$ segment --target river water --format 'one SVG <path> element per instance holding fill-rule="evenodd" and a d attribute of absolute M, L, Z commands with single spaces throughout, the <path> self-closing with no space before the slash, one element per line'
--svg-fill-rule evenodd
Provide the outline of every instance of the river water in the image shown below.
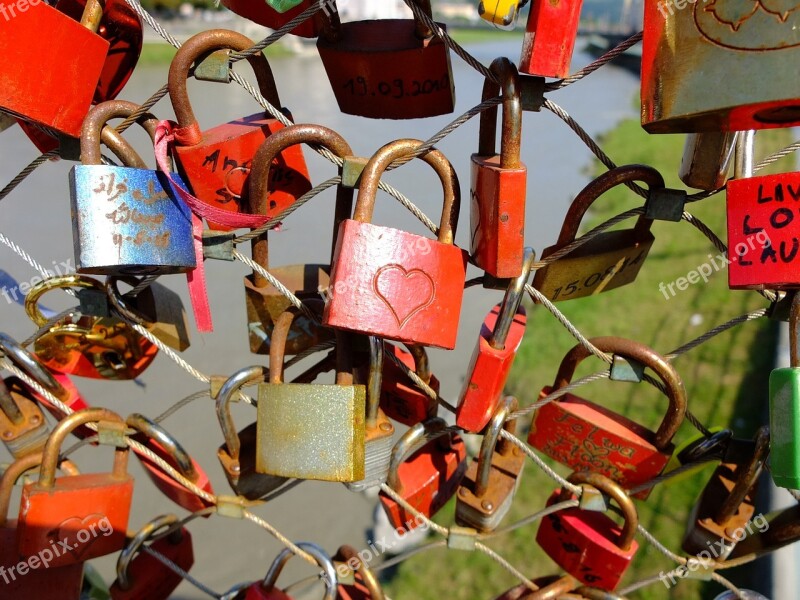
<path fill-rule="evenodd" d="M 551 112 L 525 113 L 521 156 L 528 169 L 526 241 L 539 252 L 554 242 L 569 202 L 586 183 L 591 154 L 576 135 Z M 296 122 L 321 123 L 343 134 L 358 155 L 368 156 L 390 140 L 407 137 L 428 138 L 452 120 L 454 115 L 407 122 L 369 120 L 340 114 L 320 61 L 315 53 L 270 60 L 283 104 L 291 109 Z M 73 259 L 67 176 L 71 164 L 63 161 L 42 166 L 3 202 L 0 231 L 48 268 Z M 292 540 L 316 541 L 332 552 L 342 543 L 365 548 L 374 500 L 350 493 L 341 485 L 308 482 L 256 511 Z M 267 362 L 248 353 L 242 277 L 247 273 L 243 264 L 209 261 L 206 269 L 216 331 L 206 335 L 194 334 L 185 358 L 205 374 L 229 374 L 245 366 Z M 248 522 L 216 518 L 192 522 L 196 561 L 192 574 L 218 592 L 237 582 L 261 577 L 281 546 L 266 532 Z M 158 358 L 138 382 L 99 383 L 82 379 L 77 383 L 91 404 L 105 406 L 124 415 L 138 411 L 154 417 L 184 396 L 204 387 L 166 357 Z M 575 85 L 549 96 L 565 108 L 594 136 L 613 127 L 620 119 L 637 115 L 632 100 L 639 82 L 630 72 L 608 66 Z M 273 265 L 320 262 L 328 257 L 334 194 L 331 189 L 286 220 L 283 233 L 271 235 L 270 259 Z M 502 294 L 472 287 L 465 295 L 456 351 L 430 351 L 432 368 L 442 383 L 441 396 L 455 403 L 484 316 Z M 215 455 L 222 438 L 211 401 L 205 398 L 164 421 L 166 426 L 207 470 L 218 494 L 229 492 Z M 190 91 L 201 126 L 208 127 L 257 111 L 256 103 L 238 86 L 191 83 Z M 433 217 L 441 212 L 441 193 L 432 172 L 418 160 L 388 175 L 388 180 L 411 199 L 427 214 Z M 474 118 L 437 145 L 457 167 L 463 195 L 468 200 L 470 153 L 477 151 L 478 119 Z M 16 127 L 0 134 L 0 182 L 7 182 L 38 154 Z M 132 459 L 130 469 L 138 481 L 130 526 L 135 529 L 154 516 L 173 510 Z M 458 116 L 479 102 L 482 83 L 480 75 L 453 55 Z M 390 196 L 380 194 L 374 221 L 425 235 L 427 230 Z M 141 103 L 165 82 L 167 66 L 139 68 L 121 97 Z M 22 340 L 34 331 L 21 306 L 0 299 L 0 329 Z M 485 65 L 498 56 L 519 57 L 518 40 L 474 45 L 468 48 Z M 37 274 L 6 247 L 0 244 L 1 268 L 19 281 L 27 282 Z M 84 470 L 109 470 L 110 452 L 83 449 L 75 456 Z M 331 164 L 306 150 L 312 181 L 320 182 L 334 175 Z M 240 430 L 255 418 L 252 406 L 236 406 L 233 414 Z M 70 307 L 68 295 L 52 291 L 42 302 L 52 309 Z M 469 207 L 465 201 L 456 242 L 468 245 Z M 300 561 L 292 561 L 282 582 L 310 574 Z M 159 280 L 179 292 L 189 306 L 183 277 L 173 276 Z M 143 157 L 151 156 L 142 131 L 128 135 Z M 175 597 L 185 599 L 207 597 L 185 582 Z M 173 118 L 168 100 L 162 100 L 153 111 L 161 118 Z M 113 560 L 94 561 L 109 581 L 113 578 Z M 572 71 L 592 61 L 588 55 L 576 51 Z M 468 277 L 478 275 L 471 267 Z"/>

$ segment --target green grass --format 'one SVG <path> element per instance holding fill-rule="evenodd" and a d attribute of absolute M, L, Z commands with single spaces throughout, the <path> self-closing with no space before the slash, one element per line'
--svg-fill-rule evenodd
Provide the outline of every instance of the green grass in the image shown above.
<path fill-rule="evenodd" d="M 479 43 L 494 42 L 517 38 L 522 38 L 525 29 L 518 28 L 513 31 L 505 31 L 488 26 L 479 28 L 449 28 L 448 31 L 455 41 L 462 45 Z"/>
<path fill-rule="evenodd" d="M 768 304 L 756 293 L 728 290 L 726 271 L 715 272 L 706 285 L 699 283 L 667 301 L 658 288 L 660 282 L 670 283 L 719 254 L 704 237 L 688 223 L 656 222 L 652 229 L 656 240 L 635 284 L 597 296 L 557 304 L 586 336 L 614 335 L 635 339 L 665 354 L 727 320 Z M 738 436 L 750 436 L 763 421 L 767 392 L 767 380 L 772 364 L 777 332 L 774 322 L 764 319 L 731 329 L 673 362 L 684 381 L 691 410 L 707 425 L 731 426 Z M 492 598 L 518 582 L 484 554 L 438 549 L 404 562 L 386 589 L 396 600 L 449 598 L 458 599 Z M 508 391 L 516 395 L 523 406 L 534 402 L 541 387 L 551 384 L 562 357 L 576 342 L 545 308 L 529 306 L 527 333 L 511 375 Z M 646 502 L 637 501 L 641 523 L 671 550 L 679 552 L 688 512 L 712 470 L 708 467 L 698 474 L 657 487 Z M 643 163 L 657 167 L 670 187 L 683 187 L 677 178 L 684 136 L 647 136 L 636 120 L 626 120 L 602 139 L 601 146 L 618 164 Z M 604 381 L 583 387 L 580 395 L 656 429 L 668 403 L 652 386 Z M 489 541 L 488 545 L 531 578 L 560 572 L 534 542 L 538 524 L 531 524 Z M 503 523 L 508 525 L 542 508 L 555 484 L 534 465 L 528 464 L 512 510 Z M 711 598 L 722 590 L 718 585 L 685 579 L 669 591 L 659 582 L 630 595 L 634 599 Z M 639 551 L 622 585 L 673 569 L 675 565 L 641 537 Z M 593 207 L 587 228 L 641 203 L 641 199 L 622 186 L 604 195 Z M 725 197 L 722 193 L 710 199 L 686 207 L 725 240 Z M 792 142 L 789 129 L 758 133 L 757 141 L 764 155 Z M 576 378 L 603 369 L 603 363 L 592 357 L 579 367 Z M 444 525 L 453 524 L 453 501 L 436 518 Z M 679 443 L 695 433 L 690 424 L 685 421 L 675 441 Z M 775 165 L 775 172 L 795 170 L 794 161 Z M 559 464 L 555 468 L 565 476 L 570 470 Z M 529 218 L 535 218 L 537 207 L 531 205 Z M 604 170 L 598 163 L 592 168 L 598 174 Z"/>
<path fill-rule="evenodd" d="M 141 66 L 156 66 L 169 65 L 176 51 L 173 47 L 166 43 L 156 42 L 156 43 L 144 43 L 138 65 Z M 279 57 L 292 55 L 292 52 L 279 43 L 270 46 L 265 51 L 266 57 Z"/>

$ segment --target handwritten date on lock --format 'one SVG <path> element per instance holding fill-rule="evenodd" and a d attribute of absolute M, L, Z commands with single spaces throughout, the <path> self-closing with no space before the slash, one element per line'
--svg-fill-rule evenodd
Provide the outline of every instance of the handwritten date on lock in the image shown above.
<path fill-rule="evenodd" d="M 360 97 L 371 96 L 379 96 L 397 99 L 437 93 L 450 90 L 450 76 L 446 72 L 440 79 L 411 80 L 407 81 L 401 78 L 396 78 L 391 81 L 368 82 L 365 77 L 359 76 L 347 80 L 343 86 L 344 90 L 354 96 Z"/>

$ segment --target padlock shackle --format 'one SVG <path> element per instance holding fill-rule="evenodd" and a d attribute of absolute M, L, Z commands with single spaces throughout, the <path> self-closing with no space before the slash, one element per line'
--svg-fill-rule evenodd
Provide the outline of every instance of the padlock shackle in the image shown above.
<path fill-rule="evenodd" d="M 294 306 L 290 306 L 275 320 L 270 342 L 269 363 L 269 383 L 274 384 L 284 383 L 284 374 L 285 352 L 286 346 L 293 321 L 300 311 Z M 336 344 L 337 382 L 346 385 L 352 385 L 352 368 L 348 366 L 351 357 L 342 356 L 349 353 L 341 349 L 344 344 L 344 332 L 336 331 Z M 303 299 L 303 304 L 319 313 L 324 305 L 323 301 L 317 298 Z M 349 383 L 347 379 L 347 373 L 349 373 Z M 344 368 L 343 372 L 340 367 Z"/>
<path fill-rule="evenodd" d="M 435 34 L 425 23 L 414 15 L 414 19 L 416 24 L 415 33 L 416 37 L 423 40 L 433 37 Z M 416 4 L 432 21 L 433 19 L 432 8 L 430 0 L 412 0 L 412 3 Z"/>
<path fill-rule="evenodd" d="M 502 87 L 503 104 L 500 162 L 501 169 L 520 169 L 522 113 L 518 70 L 508 58 L 503 57 L 493 60 L 489 70 L 502 83 L 497 83 L 488 78 L 483 82 L 482 103 L 499 95 Z M 497 127 L 498 106 L 495 105 L 481 112 L 480 118 L 478 155 L 482 157 L 492 157 L 496 155 L 495 142 Z"/>
<path fill-rule="evenodd" d="M 525 290 L 535 258 L 535 252 L 531 247 L 525 247 L 523 255 L 522 272 L 519 277 L 512 279 L 501 303 L 494 329 L 488 341 L 491 347 L 498 350 L 504 349 L 508 334 L 518 313 L 525 315 L 525 309 L 521 305 Z"/>
<path fill-rule="evenodd" d="M 31 288 L 28 294 L 25 298 L 25 310 L 28 316 L 34 323 L 38 327 L 43 327 L 48 321 L 38 306 L 39 299 L 46 293 L 52 290 L 59 289 L 73 288 L 92 289 L 105 293 L 105 289 L 102 283 L 95 279 L 82 275 L 73 274 L 50 277 L 38 283 Z"/>
<path fill-rule="evenodd" d="M 133 413 L 126 418 L 126 425 L 154 441 L 173 459 L 176 468 L 183 476 L 191 481 L 196 482 L 199 476 L 190 455 L 175 437 L 168 432 L 163 426 L 141 413 Z"/>
<path fill-rule="evenodd" d="M 735 469 L 736 481 L 730 493 L 720 507 L 715 516 L 714 521 L 721 524 L 727 521 L 735 515 L 747 495 L 756 483 L 769 454 L 770 431 L 768 426 L 761 426 L 754 435 L 755 450 L 750 460 Z"/>
<path fill-rule="evenodd" d="M 473 493 L 476 497 L 481 498 L 488 491 L 492 466 L 492 459 L 499 444 L 504 440 L 500 440 L 500 432 L 504 429 L 513 435 L 516 430 L 516 419 L 508 421 L 509 414 L 517 409 L 518 401 L 512 396 L 507 396 L 498 406 L 494 414 L 486 427 L 479 453 L 477 470 Z"/>
<path fill-rule="evenodd" d="M 133 323 L 144 326 L 148 321 L 142 316 L 138 314 L 127 305 L 118 287 L 118 283 L 120 280 L 134 287 L 140 282 L 134 276 L 107 276 L 105 283 L 105 291 L 111 306 L 122 318 Z"/>
<path fill-rule="evenodd" d="M 653 445 L 660 451 L 665 451 L 683 421 L 687 406 L 686 392 L 681 377 L 667 359 L 653 349 L 632 340 L 612 336 L 591 338 L 589 342 L 602 352 L 616 354 L 626 358 L 633 359 L 652 369 L 665 385 L 669 402 L 668 410 L 658 429 L 654 434 Z M 565 356 L 561 363 L 553 385 L 553 391 L 557 390 L 569 385 L 579 363 L 593 354 L 581 344 L 577 344 Z"/>
<path fill-rule="evenodd" d="M 561 598 L 566 594 L 574 590 L 580 585 L 579 581 L 570 575 L 565 575 L 541 587 L 538 591 L 529 594 L 525 593 L 519 597 L 528 600 L 556 600 Z"/>
<path fill-rule="evenodd" d="M 55 396 L 61 399 L 67 395 L 67 391 L 63 387 L 53 375 L 41 362 L 36 356 L 23 347 L 15 340 L 8 335 L 0 332 L 0 351 L 16 366 L 34 380 L 50 391 Z"/>
<path fill-rule="evenodd" d="M 325 552 L 321 547 L 313 543 L 307 542 L 297 542 L 294 544 L 312 556 L 323 570 L 323 580 L 326 590 L 323 600 L 335 600 L 337 595 L 337 578 L 336 569 L 331 558 Z M 270 592 L 274 590 L 278 579 L 282 571 L 286 564 L 294 555 L 293 551 L 288 548 L 283 548 L 271 565 L 267 574 L 260 585 L 263 592 Z"/>
<path fill-rule="evenodd" d="M 378 150 L 370 159 L 363 170 L 353 220 L 368 223 L 372 220 L 377 193 L 381 177 L 389 166 L 396 160 L 412 156 L 417 149 L 425 143 L 420 140 L 407 138 L 388 143 Z M 442 184 L 444 191 L 444 201 L 438 237 L 439 243 L 454 244 L 460 208 L 460 188 L 456 172 L 449 160 L 437 149 L 431 148 L 419 157 L 434 168 Z"/>
<path fill-rule="evenodd" d="M 621 510 L 625 521 L 617 546 L 624 551 L 628 551 L 633 543 L 639 521 L 637 509 L 632 499 L 619 484 L 607 477 L 595 472 L 579 471 L 571 474 L 568 478 L 569 482 L 576 485 L 586 484 L 595 488 L 615 501 Z M 567 500 L 573 495 L 568 488 L 563 488 L 558 498 L 559 502 Z"/>
<path fill-rule="evenodd" d="M 790 366 L 796 368 L 800 368 L 800 291 L 793 291 L 792 301 L 791 302 L 789 322 L 790 344 Z"/>
<path fill-rule="evenodd" d="M 55 472 L 57 468 L 60 451 L 64 440 L 74 429 L 91 422 L 97 423 L 101 427 L 103 422 L 107 422 L 124 425 L 124 420 L 116 413 L 107 409 L 99 408 L 86 408 L 70 415 L 61 420 L 55 427 L 48 438 L 43 451 L 43 457 L 38 482 L 36 486 L 40 489 L 52 489 L 55 484 Z M 127 445 L 123 448 L 115 447 L 115 451 L 112 478 L 118 479 L 124 477 L 127 472 L 129 446 Z"/>
<path fill-rule="evenodd" d="M 414 360 L 415 367 L 414 371 L 426 384 L 430 383 L 432 377 L 429 360 L 427 353 L 424 346 L 417 344 L 403 343 L 407 350 Z"/>
<path fill-rule="evenodd" d="M 34 468 L 39 467 L 42 462 L 43 453 L 33 453 L 17 459 L 7 467 L 0 479 L 0 528 L 5 527 L 8 521 L 8 514 L 13 488 L 16 481 L 28 471 Z"/>
<path fill-rule="evenodd" d="M 161 530 L 168 528 L 172 528 L 181 522 L 175 514 L 166 514 L 155 518 L 144 525 L 130 540 L 121 551 L 116 566 L 116 570 L 117 578 L 116 583 L 120 589 L 126 591 L 131 589 L 134 583 L 129 577 L 128 570 L 130 564 L 134 557 L 140 550 L 144 544 L 153 537 Z M 175 530 L 180 532 L 180 527 Z"/>
<path fill-rule="evenodd" d="M 238 461 L 239 459 L 241 445 L 236 427 L 234 423 L 230 409 L 230 404 L 235 393 L 245 386 L 265 381 L 269 373 L 264 366 L 250 366 L 236 372 L 225 381 L 218 391 L 216 401 L 216 413 L 224 438 L 228 453 L 232 460 Z"/>
<path fill-rule="evenodd" d="M 113 118 L 128 118 L 142 107 L 134 103 L 122 100 L 110 100 L 94 106 L 87 114 L 82 125 L 80 145 L 81 151 L 81 162 L 85 165 L 103 165 L 100 146 L 103 141 L 123 163 L 127 167 L 147 169 L 147 165 L 129 144 L 123 139 L 119 133 L 106 125 Z M 145 112 L 136 120 L 146 131 L 153 141 L 158 122 L 157 118 L 149 112 Z"/>
<path fill-rule="evenodd" d="M 437 416 L 416 424 L 407 430 L 394 446 L 392 450 L 390 465 L 387 478 L 387 485 L 401 495 L 403 487 L 398 474 L 398 470 L 401 464 L 406 461 L 409 457 L 432 441 L 445 435 L 449 435 L 450 431 L 445 421 Z"/>
<path fill-rule="evenodd" d="M 363 584 L 367 588 L 370 600 L 385 600 L 385 596 L 382 587 L 378 578 L 361 558 L 354 547 L 347 545 L 343 545 L 338 550 L 332 560 L 344 562 L 350 567 L 351 561 L 355 561 L 358 565 L 356 571 L 361 577 Z"/>
<path fill-rule="evenodd" d="M 97 33 L 99 29 L 101 21 L 104 15 L 105 7 L 104 9 L 105 0 L 87 0 L 80 20 L 80 24 L 94 33 Z"/>
<path fill-rule="evenodd" d="M 25 417 L 22 411 L 15 400 L 12 396 L 7 387 L 4 380 L 0 378 L 0 410 L 11 423 L 18 425 L 22 423 Z"/>
<path fill-rule="evenodd" d="M 366 418 L 365 422 L 367 430 L 373 430 L 378 426 L 380 402 L 383 381 L 384 361 L 384 339 L 376 336 L 369 336 L 370 354 L 370 360 L 366 394 Z"/>
<path fill-rule="evenodd" d="M 239 52 L 247 50 L 255 45 L 254 41 L 242 34 L 234 31 L 222 29 L 212 29 L 197 34 L 188 39 L 177 52 L 170 66 L 168 78 L 169 93 L 178 124 L 179 130 L 176 136 L 176 142 L 182 146 L 193 146 L 202 142 L 202 132 L 188 97 L 187 81 L 191 67 L 203 57 L 215 51 L 227 49 Z M 263 51 L 246 58 L 254 70 L 260 93 L 272 105 L 279 108 L 281 105 L 272 71 Z"/>
<path fill-rule="evenodd" d="M 627 600 L 626 598 L 617 594 L 597 588 L 586 586 L 581 586 L 575 590 L 575 594 L 579 594 L 581 600 Z"/>
<path fill-rule="evenodd" d="M 649 189 L 665 187 L 664 179 L 656 169 L 647 165 L 631 164 L 612 169 L 602 174 L 587 185 L 572 202 L 565 217 L 556 245 L 560 247 L 565 246 L 575 240 L 583 217 L 595 200 L 611 189 L 619 185 L 636 181 L 640 181 L 646 184 Z M 638 218 L 635 228 L 635 233 L 643 233 L 649 230 L 653 219 L 647 219 L 642 215 Z"/>

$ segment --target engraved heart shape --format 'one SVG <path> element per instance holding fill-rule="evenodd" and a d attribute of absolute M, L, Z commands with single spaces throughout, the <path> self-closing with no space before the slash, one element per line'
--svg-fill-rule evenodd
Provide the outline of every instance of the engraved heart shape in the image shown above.
<path fill-rule="evenodd" d="M 376 294 L 387 306 L 393 315 L 400 329 L 414 316 L 431 305 L 435 298 L 435 284 L 431 276 L 420 269 L 413 269 L 407 270 L 400 265 L 391 264 L 383 267 L 378 270 L 373 280 L 373 288 Z"/>
<path fill-rule="evenodd" d="M 95 513 L 82 517 L 72 517 L 65 520 L 56 528 L 52 530 L 48 533 L 48 537 L 57 543 L 62 542 L 67 545 L 60 544 L 58 547 L 61 552 L 66 549 L 75 558 L 76 562 L 81 562 L 81 558 L 91 547 L 97 538 L 97 534 L 101 534 L 101 529 L 95 526 L 101 521 L 107 518 L 103 515 Z M 78 533 L 85 530 L 89 535 L 89 539 L 84 543 L 78 539 Z"/>

